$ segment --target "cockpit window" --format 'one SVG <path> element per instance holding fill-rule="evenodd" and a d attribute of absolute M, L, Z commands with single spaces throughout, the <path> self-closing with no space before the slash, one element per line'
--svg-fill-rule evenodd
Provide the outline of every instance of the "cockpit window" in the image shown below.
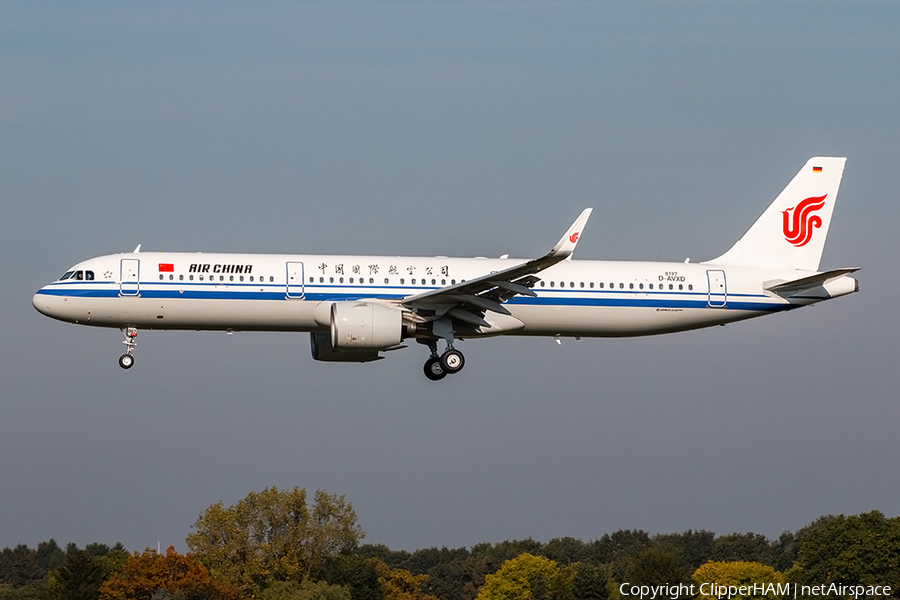
<path fill-rule="evenodd" d="M 79 270 L 80 271 L 76 271 L 72 278 L 72 279 L 79 280 L 83 280 L 84 278 L 84 272 Z"/>
<path fill-rule="evenodd" d="M 68 271 L 62 275 L 59 279 L 59 281 L 67 280 L 67 279 L 71 278 L 74 273 L 74 271 Z"/>
<path fill-rule="evenodd" d="M 94 280 L 94 272 L 92 271 L 85 271 L 85 280 L 92 281 Z"/>

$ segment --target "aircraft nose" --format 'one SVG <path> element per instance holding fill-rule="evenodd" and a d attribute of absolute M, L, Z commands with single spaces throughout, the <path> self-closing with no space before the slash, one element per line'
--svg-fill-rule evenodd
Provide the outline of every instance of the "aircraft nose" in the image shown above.
<path fill-rule="evenodd" d="M 49 308 L 44 301 L 45 296 L 42 296 L 39 291 L 38 293 L 33 294 L 32 303 L 36 310 L 41 313 L 49 316 L 47 312 Z"/>
<path fill-rule="evenodd" d="M 41 288 L 38 292 L 33 295 L 32 304 L 37 311 L 46 316 L 56 318 L 54 308 L 56 297 L 45 293 L 42 293 L 45 288 Z"/>

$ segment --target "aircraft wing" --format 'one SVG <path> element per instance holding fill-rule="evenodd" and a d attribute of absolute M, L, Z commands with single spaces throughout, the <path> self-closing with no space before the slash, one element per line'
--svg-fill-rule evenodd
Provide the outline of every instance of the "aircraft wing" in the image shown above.
<path fill-rule="evenodd" d="M 593 208 L 586 208 L 554 247 L 545 255 L 497 272 L 491 273 L 452 285 L 410 296 L 403 299 L 400 304 L 412 308 L 434 310 L 437 318 L 446 314 L 453 318 L 475 326 L 490 327 L 483 317 L 485 311 L 491 311 L 504 315 L 511 314 L 501 303 L 517 295 L 537 296 L 530 288 L 540 279 L 534 275 L 564 260 L 570 259 Z"/>

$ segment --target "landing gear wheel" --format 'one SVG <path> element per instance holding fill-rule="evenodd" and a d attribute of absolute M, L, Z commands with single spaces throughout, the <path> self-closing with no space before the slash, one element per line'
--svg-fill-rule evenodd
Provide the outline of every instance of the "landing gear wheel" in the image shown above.
<path fill-rule="evenodd" d="M 462 370 L 465 364 L 465 359 L 463 355 L 460 351 L 453 349 L 448 349 L 440 356 L 440 365 L 445 372 L 449 374 L 454 374 Z"/>
<path fill-rule="evenodd" d="M 124 354 L 119 358 L 118 362 L 120 367 L 124 369 L 129 369 L 133 366 L 135 361 L 133 356 L 129 354 Z"/>
<path fill-rule="evenodd" d="M 441 359 L 438 357 L 432 357 L 424 364 L 424 373 L 427 378 L 432 381 L 438 381 L 442 379 L 447 375 L 447 371 L 444 370 L 441 364 Z"/>

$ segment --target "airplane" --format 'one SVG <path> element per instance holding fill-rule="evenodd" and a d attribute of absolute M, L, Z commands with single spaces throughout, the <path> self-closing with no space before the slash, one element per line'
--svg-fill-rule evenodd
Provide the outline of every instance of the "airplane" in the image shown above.
<path fill-rule="evenodd" d="M 463 370 L 465 357 L 455 346 L 455 341 L 502 335 L 568 337 L 618 337 L 663 334 L 719 325 L 806 306 L 859 291 L 858 281 L 849 276 L 857 267 L 818 270 L 846 160 L 840 156 L 811 158 L 735 245 L 719 257 L 703 262 L 656 262 L 571 260 L 592 209 L 587 207 L 550 251 L 536 259 L 321 255 L 142 252 L 140 245 L 132 252 L 95 257 L 77 264 L 33 295 L 33 306 L 44 315 L 69 323 L 121 329 L 126 351 L 118 360 L 123 370 L 133 367 L 138 329 L 309 332 L 312 357 L 318 361 L 363 363 L 383 359 L 386 353 L 406 347 L 403 340 L 414 340 L 430 350 L 423 372 L 433 382 Z"/>

